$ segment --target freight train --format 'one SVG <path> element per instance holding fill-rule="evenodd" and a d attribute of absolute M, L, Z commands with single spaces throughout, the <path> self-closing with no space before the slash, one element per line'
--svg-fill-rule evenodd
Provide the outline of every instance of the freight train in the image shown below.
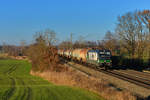
<path fill-rule="evenodd" d="M 61 57 L 64 57 L 70 60 L 76 61 L 84 64 L 88 64 L 96 66 L 96 68 L 103 68 L 107 69 L 112 67 L 111 52 L 110 50 L 96 49 L 76 49 L 64 50 L 60 49 L 59 48 L 58 53 Z"/>

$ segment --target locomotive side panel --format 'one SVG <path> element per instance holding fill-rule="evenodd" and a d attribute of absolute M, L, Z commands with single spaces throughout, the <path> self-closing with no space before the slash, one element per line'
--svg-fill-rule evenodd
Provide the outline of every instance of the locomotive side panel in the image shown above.
<path fill-rule="evenodd" d="M 94 50 L 89 50 L 87 53 L 87 63 L 94 64 L 92 65 L 100 66 L 99 61 L 98 63 L 99 59 L 98 51 Z"/>

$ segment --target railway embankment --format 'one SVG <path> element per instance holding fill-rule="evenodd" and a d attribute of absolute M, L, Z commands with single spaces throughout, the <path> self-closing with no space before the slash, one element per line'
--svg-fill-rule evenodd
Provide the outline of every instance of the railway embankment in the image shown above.
<path fill-rule="evenodd" d="M 148 98 L 150 95 L 150 89 L 145 88 L 130 82 L 126 81 L 110 75 L 104 73 L 99 71 L 97 71 L 91 68 L 78 64 L 72 62 L 68 62 L 67 65 L 81 71 L 82 72 L 88 74 L 86 75 L 92 76 L 101 80 L 105 80 L 103 81 L 108 82 L 111 87 L 120 91 L 128 91 L 139 97 Z M 131 72 L 132 71 L 124 71 L 128 73 L 129 72 L 130 72 L 130 74 L 132 73 L 134 77 L 134 73 L 133 71 Z M 135 71 L 136 72 L 135 76 L 136 75 L 140 73 Z"/>
<path fill-rule="evenodd" d="M 87 90 L 92 91 L 99 94 L 101 96 L 108 100 L 137 100 L 135 96 L 133 94 L 126 90 L 122 90 L 114 86 L 111 86 L 114 84 L 109 83 L 102 78 L 96 77 L 97 76 L 93 77 L 91 72 L 91 74 L 90 74 L 77 70 L 73 67 L 69 67 L 72 66 L 70 65 L 77 66 L 76 64 L 71 63 L 67 63 L 63 65 L 68 67 L 68 70 L 64 72 L 51 72 L 49 71 L 40 73 L 40 72 L 35 73 L 33 72 L 30 73 L 33 75 L 39 76 L 55 84 L 60 85 L 65 85 L 73 87 L 83 88 Z M 78 65 L 78 68 L 82 68 L 80 67 L 82 66 Z"/>

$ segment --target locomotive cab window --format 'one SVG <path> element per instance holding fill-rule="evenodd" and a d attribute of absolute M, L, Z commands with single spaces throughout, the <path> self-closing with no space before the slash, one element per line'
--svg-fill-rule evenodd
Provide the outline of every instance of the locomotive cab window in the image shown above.
<path fill-rule="evenodd" d="M 109 51 L 100 51 L 99 54 L 99 58 L 102 59 L 110 59 L 111 55 L 111 52 Z"/>

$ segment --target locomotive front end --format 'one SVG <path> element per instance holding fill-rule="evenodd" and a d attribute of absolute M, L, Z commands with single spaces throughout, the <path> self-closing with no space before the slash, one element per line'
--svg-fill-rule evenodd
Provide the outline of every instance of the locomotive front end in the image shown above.
<path fill-rule="evenodd" d="M 99 57 L 98 62 L 100 66 L 107 67 L 112 67 L 111 53 L 110 50 L 99 50 Z"/>

